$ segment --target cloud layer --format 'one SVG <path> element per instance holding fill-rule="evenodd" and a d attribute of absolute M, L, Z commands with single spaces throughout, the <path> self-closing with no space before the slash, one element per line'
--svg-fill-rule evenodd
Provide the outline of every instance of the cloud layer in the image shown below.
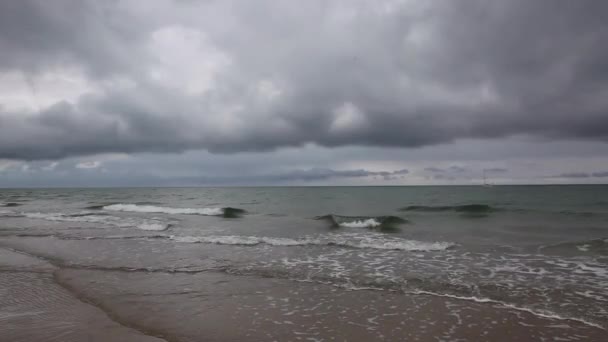
<path fill-rule="evenodd" d="M 0 98 L 0 158 L 29 160 L 62 158 L 102 153 L 177 152 L 200 148 L 215 153 L 269 150 L 312 143 L 329 147 L 353 145 L 363 146 L 421 147 L 468 138 L 501 138 L 516 135 L 542 139 L 572 139 L 603 141 L 608 140 L 608 47 L 607 2 L 554 0 L 489 2 L 479 0 L 418 2 L 414 1 L 173 1 L 169 0 L 123 1 L 22 0 L 0 2 L 0 87 L 6 95 Z"/>

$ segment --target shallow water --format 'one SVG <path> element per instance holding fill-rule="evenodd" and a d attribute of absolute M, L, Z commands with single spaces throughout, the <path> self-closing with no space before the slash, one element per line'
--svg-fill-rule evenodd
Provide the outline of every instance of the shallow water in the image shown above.
<path fill-rule="evenodd" d="M 344 340 L 419 338 L 423 340 L 470 338 L 476 334 L 500 339 L 501 325 L 524 335 L 550 339 L 595 340 L 608 326 L 608 186 L 499 186 L 491 188 L 463 187 L 388 187 L 81 189 L 0 189 L 0 244 L 6 251 L 42 260 L 54 269 L 55 279 L 78 296 L 83 296 L 128 323 L 144 333 L 156 325 L 139 309 L 156 310 L 167 321 L 151 335 L 177 341 L 213 336 L 212 341 L 236 338 L 258 340 L 263 337 L 246 329 L 270 329 L 266 338 L 332 340 L 331 336 Z M 235 332 L 222 325 L 201 325 L 198 318 L 188 319 L 172 311 L 181 305 L 191 315 L 197 312 L 196 304 L 224 307 L 213 319 L 245 319 L 237 313 L 260 316 L 258 322 Z M 343 328 L 344 321 L 318 324 L 301 315 L 286 319 L 322 300 L 326 305 L 324 320 L 343 311 L 350 328 Z M 162 303 L 147 294 L 181 286 L 187 288 Z M 314 335 L 300 334 L 268 320 L 307 327 L 314 326 Z M 235 289 L 200 288 L 199 280 L 234 283 Z M 243 305 L 218 301 L 217 296 L 233 297 L 244 290 Z M 271 284 L 275 289 L 264 294 L 275 299 L 256 300 L 255 292 Z M 426 309 L 417 314 L 404 306 L 415 303 Z M 108 298 L 121 294 L 135 307 Z M 419 326 L 437 324 L 436 336 Z M 278 302 L 272 292 L 282 293 L 287 302 Z M 37 270 L 13 264 L 8 269 Z M 302 301 L 298 310 L 290 306 L 293 301 Z M 483 323 L 482 316 L 494 319 Z M 319 296 L 311 295 L 318 286 Z"/>

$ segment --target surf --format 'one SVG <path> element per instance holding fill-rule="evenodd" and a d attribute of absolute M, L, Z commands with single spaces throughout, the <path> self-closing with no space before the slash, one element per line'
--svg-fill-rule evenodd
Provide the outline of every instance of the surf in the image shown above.
<path fill-rule="evenodd" d="M 408 223 L 409 221 L 400 217 L 394 216 L 348 216 L 329 214 L 328 215 L 318 216 L 314 219 L 329 222 L 331 228 L 365 228 L 385 231 L 398 230 L 400 225 Z"/>
<path fill-rule="evenodd" d="M 151 205 L 127 204 L 117 203 L 119 204 L 114 204 L 102 206 L 101 209 L 109 211 L 134 212 L 141 213 L 160 213 L 176 215 L 190 215 L 213 216 L 221 216 L 227 218 L 236 218 L 246 213 L 245 210 L 238 208 L 226 207 L 222 208 L 216 207 L 189 208 L 166 207 Z"/>

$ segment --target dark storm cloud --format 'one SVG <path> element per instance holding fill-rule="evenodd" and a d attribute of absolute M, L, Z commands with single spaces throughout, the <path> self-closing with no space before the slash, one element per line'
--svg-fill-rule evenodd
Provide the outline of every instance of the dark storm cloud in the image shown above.
<path fill-rule="evenodd" d="M 275 2 L 219 1 L 60 1 L 26 0 L 0 2 L 0 72 L 19 71 L 32 75 L 65 67 L 82 67 L 90 84 L 104 84 L 120 76 L 134 85 L 123 89 L 105 86 L 97 93 L 84 95 L 73 103 L 63 102 L 30 113 L 0 105 L 0 158 L 21 159 L 49 159 L 106 152 L 179 152 L 191 149 L 204 149 L 219 153 L 268 150 L 311 143 L 329 147 L 347 145 L 414 147 L 444 143 L 463 138 L 496 138 L 514 135 L 527 135 L 543 139 L 563 139 L 608 140 L 608 20 L 608 1 L 488 1 L 474 0 L 395 3 L 338 1 Z M 179 52 L 201 40 L 208 46 L 184 68 L 193 70 L 216 52 L 227 59 L 225 68 L 213 67 L 213 78 L 206 92 L 194 94 L 154 76 L 157 64 L 164 63 L 158 52 Z M 205 39 L 190 33 L 181 48 L 154 50 L 149 45 L 160 29 L 167 28 L 166 42 L 179 41 L 185 33 L 200 32 Z M 192 71 L 191 79 L 201 78 Z"/>
<path fill-rule="evenodd" d="M 141 60 L 132 58 L 133 53 L 142 53 L 139 50 L 141 41 L 156 22 L 154 19 L 142 21 L 121 7 L 119 2 L 114 0 L 101 1 L 62 0 L 58 1 L 32 0 L 0 2 L 0 70 L 21 70 L 27 72 L 37 72 L 67 64 L 72 64 L 83 67 L 92 74 L 97 75 L 117 73 L 136 69 Z"/>

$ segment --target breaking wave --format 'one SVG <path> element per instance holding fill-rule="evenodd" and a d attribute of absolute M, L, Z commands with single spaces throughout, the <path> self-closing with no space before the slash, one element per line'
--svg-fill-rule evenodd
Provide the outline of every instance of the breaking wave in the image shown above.
<path fill-rule="evenodd" d="M 168 229 L 171 224 L 154 219 L 146 219 L 124 218 L 95 213 L 90 213 L 86 212 L 73 214 L 55 213 L 47 213 L 33 212 L 31 213 L 24 213 L 20 216 L 33 219 L 40 219 L 48 221 L 70 222 L 89 223 L 94 223 L 107 225 L 122 228 L 134 227 L 142 230 L 161 231 Z"/>
<path fill-rule="evenodd" d="M 0 209 L 0 216 L 3 217 L 9 217 L 14 216 L 14 213 L 12 211 L 8 210 L 4 210 Z M 19 214 L 18 216 L 20 216 Z"/>
<path fill-rule="evenodd" d="M 107 202 L 109 203 L 97 204 L 96 204 L 84 207 L 83 209 L 88 210 L 101 210 L 106 206 L 112 205 L 118 203 L 112 202 Z"/>
<path fill-rule="evenodd" d="M 599 239 L 596 239 L 580 241 L 568 242 L 561 243 L 553 245 L 539 247 L 543 252 L 550 253 L 572 255 L 577 255 L 581 254 L 586 255 L 597 255 L 608 256 L 608 238 L 603 238 Z"/>
<path fill-rule="evenodd" d="M 245 236 L 234 235 L 216 236 L 170 236 L 170 239 L 177 242 L 190 243 L 202 243 L 226 245 L 230 245 L 253 246 L 257 245 L 286 246 L 334 246 L 350 248 L 367 249 L 392 250 L 411 251 L 443 251 L 455 245 L 449 242 L 427 242 L 412 240 L 364 235 L 358 234 L 335 234 L 335 235 L 312 237 L 292 238 Z"/>
<path fill-rule="evenodd" d="M 368 219 L 364 220 L 357 220 L 349 222 L 343 222 L 339 224 L 340 226 L 352 228 L 373 228 L 377 227 L 381 225 L 382 224 L 375 219 L 371 218 Z"/>
<path fill-rule="evenodd" d="M 396 229 L 401 224 L 407 223 L 408 221 L 402 218 L 395 216 L 378 216 L 374 217 L 356 216 L 344 216 L 331 214 L 322 216 L 316 217 L 317 220 L 324 220 L 330 223 L 332 227 L 336 228 L 340 227 L 351 228 L 364 228 L 386 230 Z"/>
<path fill-rule="evenodd" d="M 101 209 L 115 211 L 149 213 L 182 214 L 187 215 L 219 216 L 222 216 L 228 218 L 232 218 L 237 217 L 245 213 L 243 209 L 227 207 L 223 208 L 181 208 L 165 207 L 150 205 L 126 204 L 113 204 L 102 206 Z"/>

